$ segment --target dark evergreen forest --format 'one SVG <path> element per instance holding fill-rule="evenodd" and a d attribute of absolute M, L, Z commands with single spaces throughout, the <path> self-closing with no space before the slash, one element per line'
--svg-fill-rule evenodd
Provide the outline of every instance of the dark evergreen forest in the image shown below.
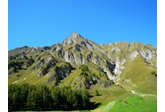
<path fill-rule="evenodd" d="M 48 87 L 45 85 L 35 85 L 25 84 L 19 85 L 15 84 L 13 85 L 9 85 L 8 90 L 8 104 L 9 111 L 12 110 L 12 111 L 15 110 L 83 110 L 90 109 L 94 107 L 94 104 L 90 102 L 90 97 L 91 97 L 87 91 L 83 90 L 74 90 L 69 87 L 65 87 L 61 88 L 57 87 Z"/>

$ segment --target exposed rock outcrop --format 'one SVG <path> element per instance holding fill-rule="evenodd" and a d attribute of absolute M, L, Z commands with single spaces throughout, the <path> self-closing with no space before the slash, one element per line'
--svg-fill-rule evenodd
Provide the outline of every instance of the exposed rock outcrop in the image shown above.
<path fill-rule="evenodd" d="M 75 32 L 74 32 L 60 44 L 55 44 L 51 46 L 39 47 L 33 48 L 26 46 L 9 51 L 9 55 L 8 59 L 9 61 L 18 60 L 22 60 L 23 63 L 28 63 L 27 66 L 28 67 L 32 65 L 33 70 L 40 69 L 37 74 L 40 76 L 47 75 L 45 74 L 49 73 L 49 69 L 57 65 L 57 60 L 59 60 L 69 62 L 74 65 L 85 64 L 91 63 L 98 66 L 102 68 L 102 69 L 110 80 L 113 80 L 121 75 L 123 70 L 125 69 L 125 64 L 129 61 L 130 61 L 134 60 L 137 56 L 141 56 L 144 60 L 147 63 L 151 65 L 156 67 L 156 62 L 157 53 L 156 48 L 152 46 L 134 42 L 135 43 L 118 42 L 109 44 L 105 44 L 99 45 L 94 42 L 83 37 L 79 34 Z M 20 66 L 15 66 L 18 70 L 24 67 Z M 46 70 L 40 68 L 46 67 Z M 63 77 L 65 76 L 60 76 Z"/>
<path fill-rule="evenodd" d="M 122 59 L 121 62 L 118 56 L 117 58 L 114 63 L 115 63 L 114 75 L 115 74 L 120 75 L 124 69 L 124 65 L 126 61 L 126 59 Z"/>

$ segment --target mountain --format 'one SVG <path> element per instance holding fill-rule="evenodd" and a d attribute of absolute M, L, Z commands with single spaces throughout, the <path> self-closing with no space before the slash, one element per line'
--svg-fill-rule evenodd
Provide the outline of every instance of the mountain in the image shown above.
<path fill-rule="evenodd" d="M 98 44 L 93 41 L 87 39 L 75 32 L 74 32 L 61 43 L 62 44 L 58 43 L 51 46 L 39 47 L 34 48 L 26 46 L 14 49 L 8 52 L 8 84 L 21 84 L 25 83 L 36 84 L 45 84 L 49 86 L 56 86 L 61 87 L 66 86 L 70 86 L 77 89 L 86 89 L 90 91 L 90 93 L 94 95 L 96 90 L 103 95 L 93 97 L 91 100 L 95 102 L 104 102 L 125 97 L 131 94 L 135 94 L 142 95 L 146 94 L 149 95 L 156 95 L 157 93 L 157 54 L 157 48 L 148 44 L 144 44 L 135 42 L 131 43 L 123 42 L 119 42 L 107 44 Z"/>

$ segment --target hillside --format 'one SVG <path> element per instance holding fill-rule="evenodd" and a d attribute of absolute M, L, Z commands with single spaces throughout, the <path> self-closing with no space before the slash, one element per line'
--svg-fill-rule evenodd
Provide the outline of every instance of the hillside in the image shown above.
<path fill-rule="evenodd" d="M 8 85 L 17 84 L 22 84 L 27 83 L 37 85 L 46 85 L 50 87 L 62 87 L 69 86 L 74 89 L 80 90 L 87 90 L 93 96 L 90 100 L 96 103 L 104 103 L 116 100 L 121 100 L 128 97 L 134 95 L 143 96 L 156 96 L 157 92 L 157 48 L 150 45 L 135 42 L 131 43 L 123 42 L 119 42 L 107 44 L 102 44 L 100 45 L 92 41 L 85 38 L 79 34 L 74 32 L 67 38 L 61 43 L 58 43 L 51 46 L 39 47 L 35 48 L 26 46 L 12 50 L 8 52 Z"/>

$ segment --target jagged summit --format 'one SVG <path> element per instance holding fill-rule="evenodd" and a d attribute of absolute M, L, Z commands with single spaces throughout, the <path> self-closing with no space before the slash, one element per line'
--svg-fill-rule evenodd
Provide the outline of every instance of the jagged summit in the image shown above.
<path fill-rule="evenodd" d="M 76 32 L 73 32 L 71 35 L 62 42 L 62 45 L 66 46 L 67 45 L 73 44 L 74 43 L 78 43 L 80 41 L 85 40 L 81 35 Z"/>
<path fill-rule="evenodd" d="M 79 33 L 75 32 L 71 33 L 72 34 L 68 37 L 73 38 L 77 38 L 81 37 L 82 39 L 82 37 Z"/>

